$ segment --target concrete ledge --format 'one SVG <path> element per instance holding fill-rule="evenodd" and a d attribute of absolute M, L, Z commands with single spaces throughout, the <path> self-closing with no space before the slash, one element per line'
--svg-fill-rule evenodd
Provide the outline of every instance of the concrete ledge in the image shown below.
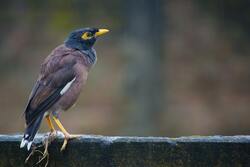
<path fill-rule="evenodd" d="M 250 166 L 250 136 L 222 136 L 192 137 L 171 138 L 161 137 L 111 137 L 87 135 L 83 135 L 79 139 L 70 141 L 65 151 L 60 153 L 60 148 L 63 142 L 62 137 L 58 137 L 49 147 L 49 162 L 48 166 L 53 167 L 126 167 L 208 167 L 246 167 Z M 40 154 L 34 154 L 29 161 L 28 164 L 24 164 L 24 162 L 29 153 L 25 150 L 19 148 L 22 135 L 0 135 L 0 167 L 14 167 L 33 166 L 38 160 Z M 43 134 L 41 134 L 36 137 L 35 143 L 38 144 L 43 141 Z M 41 166 L 45 164 L 45 162 L 41 162 Z"/>

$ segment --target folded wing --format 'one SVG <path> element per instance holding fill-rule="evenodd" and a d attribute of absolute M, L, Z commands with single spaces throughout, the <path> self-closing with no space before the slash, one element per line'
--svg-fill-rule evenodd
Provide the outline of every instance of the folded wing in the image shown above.
<path fill-rule="evenodd" d="M 34 86 L 29 99 L 27 106 L 25 110 L 25 118 L 27 127 L 25 131 L 23 141 L 21 145 L 25 145 L 28 143 L 32 142 L 37 131 L 41 123 L 41 121 L 46 111 L 57 102 L 60 98 L 67 90 L 75 79 L 75 72 L 73 67 L 76 63 L 74 56 L 68 55 L 67 56 L 63 55 L 64 56 L 57 56 L 49 58 L 42 66 L 41 72 L 39 78 Z"/>

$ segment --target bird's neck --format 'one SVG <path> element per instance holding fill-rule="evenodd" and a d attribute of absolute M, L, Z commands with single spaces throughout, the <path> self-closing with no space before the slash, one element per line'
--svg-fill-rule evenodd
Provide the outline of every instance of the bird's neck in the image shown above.
<path fill-rule="evenodd" d="M 91 65 L 95 64 L 97 60 L 96 52 L 93 47 L 90 47 L 83 43 L 76 43 L 73 41 L 68 40 L 66 41 L 65 42 L 65 46 L 71 48 L 76 49 L 83 53 L 84 55 L 87 59 L 86 59 L 88 64 Z"/>
<path fill-rule="evenodd" d="M 97 59 L 96 51 L 92 48 L 91 49 L 85 50 L 80 50 L 80 52 L 82 52 L 87 59 L 87 63 L 90 65 L 94 65 L 96 63 Z"/>

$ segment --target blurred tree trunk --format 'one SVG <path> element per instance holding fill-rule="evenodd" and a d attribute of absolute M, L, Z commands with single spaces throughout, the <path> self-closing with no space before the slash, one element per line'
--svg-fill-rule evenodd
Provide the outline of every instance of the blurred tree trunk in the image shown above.
<path fill-rule="evenodd" d="M 124 1 L 125 11 L 124 11 L 126 20 L 124 42 L 124 51 L 127 59 L 127 63 L 125 69 L 127 75 L 125 81 L 125 92 L 128 104 L 125 109 L 128 116 L 126 119 L 126 133 L 133 135 L 150 135 L 159 134 L 158 115 L 163 109 L 164 90 L 163 85 L 164 76 L 163 73 L 163 48 L 162 48 L 164 36 L 163 31 L 165 33 L 163 19 L 163 2 L 160 0 L 140 0 L 136 1 L 132 0 Z"/>

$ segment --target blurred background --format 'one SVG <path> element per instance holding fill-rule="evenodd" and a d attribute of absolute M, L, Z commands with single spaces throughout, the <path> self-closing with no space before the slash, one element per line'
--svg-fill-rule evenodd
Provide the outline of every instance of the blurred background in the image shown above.
<path fill-rule="evenodd" d="M 171 137 L 187 135 L 225 135 L 250 134 L 250 38 L 250 1 L 242 0 L 142 0 L 135 1 L 131 0 L 90 1 L 80 0 L 31 1 L 10 0 L 1 2 L 0 11 L 0 107 L 0 133 L 15 133 L 24 131 L 24 120 L 22 116 L 30 91 L 38 76 L 40 65 L 48 54 L 58 45 L 62 44 L 70 31 L 83 27 L 94 27 L 111 29 L 110 33 L 99 39 L 95 45 L 98 56 L 98 62 L 89 75 L 88 81 L 76 105 L 67 112 L 61 115 L 61 120 L 68 131 L 74 133 L 109 135 L 167 136 Z M 39 132 L 50 131 L 44 121 Z"/>

